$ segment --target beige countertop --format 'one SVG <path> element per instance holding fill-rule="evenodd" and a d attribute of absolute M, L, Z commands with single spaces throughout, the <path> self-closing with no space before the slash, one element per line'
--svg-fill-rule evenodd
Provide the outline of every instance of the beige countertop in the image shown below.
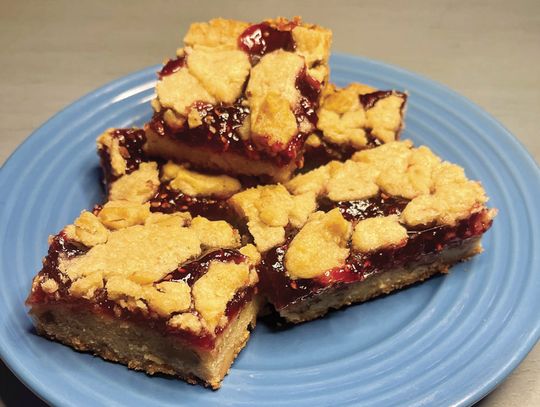
<path fill-rule="evenodd" d="M 305 20 L 329 27 L 334 31 L 334 51 L 360 55 L 397 65 L 443 83 L 477 103 L 503 123 L 526 147 L 539 163 L 540 149 L 536 119 L 540 112 L 540 4 L 537 0 L 451 1 L 414 0 L 405 2 L 387 0 L 341 1 L 263 1 L 214 2 L 203 0 L 186 2 L 160 1 L 74 2 L 14 1 L 0 0 L 0 46 L 2 50 L 0 69 L 0 164 L 35 129 L 57 111 L 98 86 L 134 71 L 160 62 L 179 46 L 182 36 L 191 21 L 203 21 L 218 16 L 256 21 L 266 17 L 302 15 Z M 478 404 L 483 406 L 540 406 L 540 349 L 538 345 L 517 369 L 491 394 Z M 0 406 L 43 405 L 0 363 Z"/>

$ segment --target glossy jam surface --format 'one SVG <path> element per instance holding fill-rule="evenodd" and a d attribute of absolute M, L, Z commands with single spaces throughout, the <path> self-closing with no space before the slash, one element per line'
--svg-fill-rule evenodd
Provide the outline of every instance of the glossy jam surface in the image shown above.
<path fill-rule="evenodd" d="M 429 256 L 435 256 L 445 248 L 458 247 L 471 238 L 479 236 L 491 227 L 491 221 L 486 221 L 486 210 L 474 214 L 454 226 L 440 226 L 419 230 L 408 231 L 409 238 L 403 247 L 392 247 L 370 253 L 351 253 L 343 266 L 332 269 L 314 279 L 301 279 L 293 280 L 288 277 L 284 264 L 285 253 L 294 235 L 290 236 L 286 243 L 265 253 L 260 269 L 260 288 L 262 293 L 267 296 L 272 304 L 277 308 L 282 308 L 296 301 L 314 294 L 337 284 L 343 284 L 361 281 L 374 274 L 396 267 L 420 261 L 424 258 L 428 260 Z M 370 211 L 379 211 L 371 207 Z M 392 208 L 391 204 L 388 209 Z"/>
<path fill-rule="evenodd" d="M 74 297 L 69 294 L 70 280 L 58 270 L 60 257 L 69 259 L 82 255 L 90 249 L 68 240 L 63 232 L 53 237 L 53 238 L 39 275 L 54 279 L 58 284 L 58 291 L 50 295 L 43 291 L 40 285 L 35 286 L 27 301 L 28 305 L 40 304 L 57 305 L 63 305 L 75 310 L 79 309 L 85 312 L 90 312 L 111 318 L 120 319 L 142 324 L 146 327 L 165 333 L 176 336 L 194 346 L 205 349 L 213 349 L 217 337 L 207 332 L 197 335 L 191 332 L 173 328 L 167 325 L 167 319 L 160 317 L 156 314 L 146 314 L 137 309 L 131 310 L 121 307 L 115 302 L 108 299 L 106 289 L 100 289 L 96 291 L 92 300 Z M 233 262 L 238 263 L 245 261 L 246 257 L 236 250 L 223 249 L 210 252 L 198 259 L 182 266 L 165 277 L 162 281 L 184 281 L 190 285 L 207 272 L 211 261 Z M 245 304 L 252 299 L 256 291 L 256 287 L 245 287 L 237 292 L 227 305 L 225 315 L 230 319 L 237 315 Z M 216 329 L 216 336 L 224 330 L 225 326 Z"/>
<path fill-rule="evenodd" d="M 182 68 L 185 64 L 185 58 L 183 57 L 179 57 L 177 58 L 168 60 L 163 67 L 158 73 L 158 76 L 160 79 L 164 77 L 172 74 L 176 72 Z"/>
<path fill-rule="evenodd" d="M 384 194 L 379 194 L 378 196 L 362 200 L 333 202 L 329 200 L 323 200 L 319 201 L 320 210 L 328 211 L 337 207 L 345 218 L 350 221 L 359 221 L 367 218 L 379 216 L 400 215 L 403 210 L 409 201 L 402 198 L 388 196 Z"/>
<path fill-rule="evenodd" d="M 209 197 L 194 197 L 175 190 L 170 187 L 168 183 L 162 183 L 154 196 L 150 200 L 150 209 L 152 212 L 171 213 L 182 211 L 188 211 L 193 217 L 198 216 L 202 216 L 211 220 L 227 220 L 231 215 L 231 211 L 227 208 L 226 200 Z"/>
<path fill-rule="evenodd" d="M 143 162 L 145 158 L 143 147 L 146 141 L 144 130 L 140 129 L 117 129 L 113 131 L 113 137 L 119 139 L 120 153 L 126 161 L 126 173 L 128 174 L 138 169 L 141 162 Z"/>
<path fill-rule="evenodd" d="M 258 147 L 249 139 L 241 139 L 238 130 L 251 110 L 240 101 L 239 101 L 230 106 L 198 103 L 197 108 L 201 114 L 203 124 L 191 130 L 186 124 L 180 129 L 172 129 L 163 118 L 163 112 L 155 113 L 149 124 L 150 128 L 158 135 L 173 138 L 194 147 L 202 147 L 218 153 L 231 152 L 244 156 L 251 160 L 259 160 L 272 162 L 279 166 L 287 165 L 296 158 L 302 148 L 307 135 L 300 133 L 291 140 L 286 146 L 280 145 L 274 145 L 264 149 Z M 297 121 L 307 120 L 316 122 L 316 111 L 315 104 L 305 99 L 303 106 L 299 106 L 296 113 Z"/>
<path fill-rule="evenodd" d="M 126 172 L 127 174 L 131 173 L 139 168 L 140 163 L 146 160 L 143 147 L 146 142 L 146 137 L 143 129 L 139 129 L 128 128 L 126 129 L 116 129 L 111 133 L 113 138 L 117 139 L 119 143 L 119 150 L 120 154 L 126 163 Z M 107 185 L 109 184 L 118 178 L 118 177 L 114 175 L 111 165 L 111 158 L 107 149 L 99 149 L 98 153 L 100 158 L 101 165 L 104 172 L 104 177 Z"/>
<path fill-rule="evenodd" d="M 293 39 L 291 30 L 279 30 L 271 26 L 267 23 L 263 23 L 249 26 L 240 36 L 238 40 L 238 47 L 249 54 L 252 64 L 254 64 L 259 61 L 262 56 L 278 49 L 282 49 L 286 51 L 293 51 L 296 47 L 295 43 Z"/>
<path fill-rule="evenodd" d="M 52 237 L 50 243 L 47 256 L 43 259 L 43 267 L 39 274 L 55 281 L 58 285 L 58 292 L 60 296 L 67 296 L 71 282 L 68 277 L 62 274 L 59 270 L 59 266 L 60 258 L 70 259 L 82 255 L 90 249 L 82 244 L 70 241 L 67 237 L 64 232 L 62 232 Z M 39 287 L 37 291 L 33 292 L 28 299 L 29 303 L 47 303 L 53 299 Z"/>
<path fill-rule="evenodd" d="M 183 265 L 179 267 L 164 277 L 162 281 L 183 281 L 191 286 L 208 271 L 210 263 L 214 261 L 225 262 L 234 262 L 235 264 L 239 264 L 244 261 L 246 261 L 246 257 L 236 250 L 230 249 L 220 249 L 211 252 L 203 256 L 197 260 Z"/>

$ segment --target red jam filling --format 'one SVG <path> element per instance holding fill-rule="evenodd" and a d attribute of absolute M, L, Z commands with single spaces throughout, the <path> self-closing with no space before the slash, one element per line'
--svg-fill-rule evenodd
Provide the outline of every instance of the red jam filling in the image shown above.
<path fill-rule="evenodd" d="M 361 281 L 374 274 L 396 267 L 419 261 L 431 259 L 444 249 L 451 247 L 458 247 L 474 237 L 479 236 L 489 229 L 491 222 L 486 216 L 487 210 L 483 210 L 459 222 L 454 226 L 437 226 L 419 230 L 409 230 L 407 243 L 400 247 L 392 247 L 369 253 L 351 253 L 343 266 L 329 270 L 319 277 L 312 279 L 301 279 L 293 280 L 288 277 L 284 264 L 284 256 L 294 235 L 290 236 L 285 244 L 271 250 L 264 254 L 262 263 L 260 267 L 260 290 L 277 309 L 282 308 L 299 300 L 316 294 L 332 286 Z M 389 204 L 386 209 L 371 208 L 367 211 L 374 211 L 386 215 L 397 209 Z M 361 215 L 354 219 L 362 219 Z M 345 216 L 344 210 L 340 207 Z"/>
<path fill-rule="evenodd" d="M 188 331 L 176 329 L 167 325 L 167 319 L 155 315 L 149 316 L 138 310 L 131 311 L 121 307 L 113 301 L 108 299 L 106 289 L 97 290 L 92 301 L 77 297 L 73 297 L 68 293 L 71 282 L 68 277 L 61 273 L 58 267 L 60 257 L 71 258 L 82 255 L 90 249 L 68 240 L 63 231 L 59 235 L 55 235 L 53 239 L 39 275 L 54 279 L 58 284 L 58 289 L 56 293 L 51 294 L 44 292 L 39 285 L 35 287 L 27 300 L 27 305 L 40 304 L 65 304 L 74 309 L 78 309 L 142 324 L 151 329 L 175 336 L 197 347 L 210 350 L 214 347 L 217 337 L 207 332 L 198 335 Z M 238 264 L 247 258 L 236 250 L 226 249 L 220 249 L 206 254 L 202 257 L 183 266 L 172 272 L 161 281 L 184 281 L 191 285 L 199 278 L 207 272 L 210 261 L 234 262 Z M 238 314 L 244 305 L 253 298 L 256 291 L 256 287 L 245 287 L 237 292 L 228 304 L 225 313 L 229 320 Z M 215 334 L 219 335 L 227 326 L 216 328 Z"/>
<path fill-rule="evenodd" d="M 220 249 L 210 252 L 197 260 L 181 266 L 164 277 L 161 281 L 183 281 L 191 286 L 208 271 L 209 266 L 212 261 L 227 262 L 234 262 L 236 265 L 246 261 L 246 257 L 236 250 L 230 249 Z"/>
<path fill-rule="evenodd" d="M 278 49 L 282 49 L 286 51 L 295 51 L 296 45 L 293 39 L 291 30 L 280 30 L 273 27 L 266 23 L 249 26 L 240 36 L 238 40 L 238 47 L 249 54 L 252 64 L 256 64 L 264 55 Z"/>
<path fill-rule="evenodd" d="M 185 57 L 179 57 L 177 58 L 168 60 L 166 64 L 163 67 L 158 73 L 158 76 L 160 79 L 164 77 L 172 74 L 180 70 L 185 64 Z"/>
<path fill-rule="evenodd" d="M 150 128 L 158 135 L 172 138 L 183 142 L 191 146 L 198 147 L 204 146 L 212 151 L 220 153 L 231 152 L 244 156 L 251 160 L 259 160 L 272 162 L 279 166 L 284 166 L 295 160 L 302 151 L 307 134 L 299 133 L 286 145 L 277 145 L 264 149 L 258 148 L 250 138 L 242 139 L 238 130 L 246 119 L 250 112 L 249 107 L 245 106 L 243 98 L 229 106 L 222 104 L 215 105 L 199 102 L 195 105 L 201 116 L 202 124 L 194 128 L 189 128 L 186 123 L 179 129 L 174 129 L 167 125 L 163 117 L 164 111 L 156 112 L 149 123 Z M 318 101 L 321 89 L 320 84 L 308 75 L 305 69 L 300 72 L 296 80 L 296 86 L 301 95 L 299 103 L 294 112 L 299 126 L 305 122 L 315 126 L 317 122 L 317 115 Z"/>
<path fill-rule="evenodd" d="M 158 212 L 170 214 L 175 212 L 186 211 L 190 213 L 193 217 L 198 216 L 202 216 L 211 220 L 228 220 L 231 216 L 231 212 L 228 208 L 225 199 L 214 198 L 210 197 L 194 197 L 172 189 L 168 183 L 161 183 L 157 192 L 150 200 L 150 210 L 153 212 Z"/>
<path fill-rule="evenodd" d="M 145 161 L 145 154 L 143 150 L 143 147 L 146 142 L 146 136 L 144 130 L 128 128 L 126 129 L 115 129 L 112 133 L 112 137 L 117 139 L 119 142 L 119 152 L 126 162 L 126 174 L 129 174 L 138 169 L 141 162 Z M 113 170 L 111 164 L 111 160 L 109 152 L 105 149 L 99 149 L 98 153 L 99 153 L 106 183 L 109 184 L 118 178 L 113 174 Z"/>
<path fill-rule="evenodd" d="M 323 199 L 318 202 L 319 204 L 320 210 L 327 211 L 337 207 L 340 211 L 345 219 L 349 221 L 359 221 L 368 218 L 380 216 L 400 215 L 403 210 L 409 202 L 409 200 L 402 198 L 389 196 L 384 194 L 380 194 L 374 197 L 362 200 L 346 201 L 333 202 L 327 199 Z"/>

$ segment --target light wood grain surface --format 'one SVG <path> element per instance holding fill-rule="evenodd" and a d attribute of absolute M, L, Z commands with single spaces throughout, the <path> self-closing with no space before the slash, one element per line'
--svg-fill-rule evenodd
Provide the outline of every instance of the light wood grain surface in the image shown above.
<path fill-rule="evenodd" d="M 0 164 L 35 129 L 52 115 L 86 93 L 107 82 L 134 71 L 160 62 L 177 48 L 190 22 L 207 20 L 217 16 L 257 21 L 266 17 L 302 15 L 305 20 L 329 27 L 334 31 L 334 51 L 355 54 L 397 65 L 443 83 L 477 103 L 503 123 L 526 147 L 539 163 L 540 157 L 538 122 L 540 106 L 540 0 L 451 1 L 414 0 L 406 2 L 386 0 L 352 1 L 260 1 L 214 2 L 202 0 L 185 2 L 161 1 L 116 1 L 55 2 L 35 1 L 18 2 L 0 0 L 0 97 Z M 540 349 L 538 345 L 520 366 L 491 394 L 478 404 L 483 407 L 506 406 L 540 406 Z M 43 405 L 4 366 L 0 364 L 0 406 Z"/>

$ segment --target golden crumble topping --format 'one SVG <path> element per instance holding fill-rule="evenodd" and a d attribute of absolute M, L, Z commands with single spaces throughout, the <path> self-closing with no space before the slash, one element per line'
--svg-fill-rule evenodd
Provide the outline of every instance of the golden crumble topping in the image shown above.
<path fill-rule="evenodd" d="M 397 215 L 389 215 L 391 216 L 369 218 L 362 220 L 355 226 L 352 236 L 352 247 L 359 252 L 366 252 L 375 251 L 386 247 L 397 246 L 401 246 L 405 244 L 408 238 L 407 231 L 400 223 Z"/>
<path fill-rule="evenodd" d="M 199 334 L 203 328 L 203 324 L 197 315 L 189 312 L 173 315 L 168 321 L 168 325 L 175 328 L 190 331 L 195 334 Z"/>
<path fill-rule="evenodd" d="M 124 200 L 136 203 L 143 203 L 149 200 L 155 193 L 159 186 L 159 174 L 156 162 L 142 162 L 138 169 L 129 174 L 123 176 L 111 184 L 109 195 L 109 200 Z"/>
<path fill-rule="evenodd" d="M 197 280 L 193 286 L 193 293 L 195 308 L 208 324 L 211 330 L 215 329 L 224 318 L 227 304 L 234 296 L 237 290 L 245 286 L 249 285 L 250 277 L 250 269 L 248 264 L 223 263 L 216 261 L 210 263 L 207 273 Z"/>
<path fill-rule="evenodd" d="M 297 133 L 297 125 L 295 116 L 292 111 L 289 102 L 277 92 L 271 92 L 264 96 L 258 103 L 254 105 L 254 109 L 251 115 L 251 121 L 250 125 L 253 140 L 257 145 L 267 147 L 274 145 L 285 145 L 290 142 Z"/>
<path fill-rule="evenodd" d="M 397 93 L 391 93 L 377 101 L 373 106 L 365 109 L 360 100 L 360 96 L 377 91 L 375 89 L 363 84 L 353 83 L 342 89 L 330 88 L 325 94 L 318 112 L 319 119 L 317 126 L 322 132 L 323 138 L 328 142 L 339 145 L 350 145 L 355 148 L 360 148 L 368 145 L 367 132 L 385 143 L 396 140 L 398 134 L 402 127 L 402 111 L 405 101 L 404 97 Z"/>
<path fill-rule="evenodd" d="M 402 214 L 402 221 L 409 226 L 429 225 L 434 223 L 440 225 L 453 225 L 458 221 L 467 217 L 472 213 L 483 208 L 488 199 L 480 183 L 466 179 L 462 168 L 456 165 L 448 163 L 441 163 L 433 172 L 434 181 L 431 194 L 417 196 L 409 202 Z"/>
<path fill-rule="evenodd" d="M 330 30 L 312 25 L 308 26 L 299 25 L 292 29 L 292 35 L 296 45 L 296 53 L 304 57 L 310 76 L 322 83 L 327 81 L 329 73 L 328 67 L 325 63 L 329 57 L 332 38 L 332 34 Z"/>
<path fill-rule="evenodd" d="M 172 109 L 177 113 L 183 116 L 187 116 L 189 112 L 189 108 L 196 102 L 201 102 L 216 103 L 216 99 L 208 92 L 197 78 L 190 73 L 188 69 L 184 67 L 172 74 L 166 76 L 159 81 L 156 86 L 156 90 L 159 103 L 162 107 Z"/>
<path fill-rule="evenodd" d="M 248 228 L 259 251 L 263 252 L 285 241 L 285 227 L 290 224 L 294 227 L 301 227 L 306 221 L 309 215 L 315 211 L 316 206 L 315 195 L 311 193 L 296 195 L 291 195 L 283 185 L 277 185 L 261 186 L 243 191 L 232 196 L 229 201 L 233 209 L 242 217 L 248 220 Z"/>
<path fill-rule="evenodd" d="M 480 183 L 467 179 L 462 168 L 456 165 L 441 161 L 429 148 L 422 146 L 414 149 L 411 141 L 391 142 L 376 148 L 361 151 L 354 154 L 352 158 L 344 163 L 333 162 L 304 174 L 298 175 L 285 184 L 287 188 L 294 195 L 310 193 L 336 201 L 360 200 L 374 196 L 381 192 L 387 195 L 405 198 L 411 200 L 402 214 L 402 222 L 410 226 L 427 225 L 434 223 L 452 225 L 457 221 L 468 216 L 477 209 L 482 207 L 487 200 Z"/>
<path fill-rule="evenodd" d="M 238 50 L 195 49 L 189 53 L 187 64 L 189 71 L 216 100 L 229 104 L 233 103 L 241 96 L 244 84 L 250 72 L 251 67 L 248 56 L 245 52 Z"/>
<path fill-rule="evenodd" d="M 366 164 L 352 161 L 347 161 L 338 168 L 330 178 L 326 185 L 327 196 L 330 200 L 335 201 L 365 199 L 374 196 L 378 193 L 379 189 L 375 181 L 378 175 L 378 171 L 374 168 Z"/>
<path fill-rule="evenodd" d="M 105 243 L 107 240 L 110 232 L 93 213 L 85 211 L 74 221 L 74 231 L 72 238 L 83 243 L 85 245 L 89 247 Z"/>
<path fill-rule="evenodd" d="M 228 303 L 240 289 L 254 285 L 259 281 L 254 266 L 260 262 L 260 255 L 253 245 L 241 246 L 239 233 L 224 221 L 213 221 L 200 217 L 191 218 L 190 214 L 178 212 L 173 214 L 151 213 L 142 224 L 119 227 L 117 223 L 110 231 L 102 224 L 99 217 L 89 212 L 83 212 L 73 225 L 67 226 L 64 230 L 69 232 L 68 238 L 83 243 L 89 241 L 93 243 L 85 254 L 71 258 L 59 257 L 59 272 L 71 281 L 68 292 L 72 296 L 92 300 L 99 290 L 104 291 L 108 299 L 115 302 L 120 308 L 154 315 L 166 319 L 169 326 L 199 333 L 204 329 L 213 335 L 215 328 L 228 322 L 225 314 Z M 226 248 L 237 249 L 244 255 L 240 260 L 225 262 L 218 259 L 211 261 L 207 271 L 190 286 L 186 281 L 163 279 L 183 265 L 198 258 L 204 253 L 217 248 L 222 249 Z M 58 283 L 50 278 L 38 283 L 45 292 L 54 294 L 58 289 Z M 79 229 L 85 231 L 81 236 Z"/>
<path fill-rule="evenodd" d="M 148 216 L 150 215 L 150 207 L 149 203 L 144 203 L 144 204 L 122 200 L 110 201 L 105 204 L 98 215 L 99 220 L 108 228 L 113 230 L 120 229 L 135 225 L 143 224 Z"/>
<path fill-rule="evenodd" d="M 97 138 L 97 146 L 98 150 L 105 149 L 109 152 L 112 174 L 117 177 L 124 175 L 126 171 L 126 161 L 122 155 L 120 151 L 120 143 L 118 139 L 112 136 L 113 129 L 111 128 L 106 131 Z"/>
<path fill-rule="evenodd" d="M 344 219 L 337 207 L 328 213 L 318 212 L 313 213 L 305 225 L 293 239 L 285 255 L 285 264 L 289 277 L 293 279 L 317 277 L 326 271 L 343 264 L 350 253 L 347 244 L 352 232 L 352 225 Z"/>
<path fill-rule="evenodd" d="M 196 48 L 199 47 L 205 47 L 229 49 L 237 49 L 237 44 L 238 38 L 249 25 L 248 23 L 240 21 L 219 18 L 213 19 L 208 22 L 193 23 L 189 28 L 184 40 L 185 45 Z"/>
<path fill-rule="evenodd" d="M 248 244 L 239 249 L 240 253 L 247 257 L 251 263 L 251 264 L 256 265 L 258 265 L 261 261 L 261 255 L 254 245 L 250 244 Z"/>
<path fill-rule="evenodd" d="M 363 199 L 368 198 L 377 194 L 379 189 L 375 181 L 380 172 L 377 169 L 369 165 L 348 160 L 344 163 L 333 161 L 326 165 L 304 174 L 299 175 L 290 180 L 286 185 L 289 190 L 294 194 L 311 192 L 317 195 L 326 197 L 334 201 Z"/>
<path fill-rule="evenodd" d="M 367 127 L 371 128 L 371 134 L 385 143 L 396 140 L 396 136 L 402 125 L 402 119 L 401 110 L 404 103 L 403 97 L 393 94 L 376 102 L 372 108 L 366 110 L 366 121 Z"/>
<path fill-rule="evenodd" d="M 180 191 L 188 195 L 195 196 L 212 196 L 222 198 L 227 198 L 242 189 L 241 183 L 236 179 L 226 175 L 217 175 L 203 174 L 199 172 L 192 171 L 180 165 L 170 162 L 163 166 L 163 180 L 171 180 L 170 185 L 173 189 Z"/>
<path fill-rule="evenodd" d="M 240 37 L 250 24 L 231 20 L 215 19 L 208 22 L 192 24 L 184 39 L 185 47 L 176 52 L 181 60 L 176 71 L 161 77 L 156 87 L 157 98 L 153 105 L 156 113 L 164 109 L 163 118 L 172 129 L 179 129 L 186 124 L 192 129 L 202 124 L 201 116 L 194 107 L 196 102 L 231 105 L 241 100 L 244 106 L 249 107 L 251 111 L 237 131 L 243 139 L 253 138 L 254 143 L 261 148 L 268 148 L 273 152 L 284 149 L 298 132 L 309 133 L 315 126 L 308 120 L 297 120 L 295 113 L 300 108 L 301 96 L 296 80 L 305 73 L 325 88 L 329 73 L 327 62 L 331 43 L 331 31 L 314 25 L 303 24 L 299 18 L 290 21 L 281 18 L 273 20 L 262 22 L 281 31 L 289 31 L 294 45 L 293 50 L 286 51 L 280 48 L 264 54 L 254 62 L 241 44 Z"/>

